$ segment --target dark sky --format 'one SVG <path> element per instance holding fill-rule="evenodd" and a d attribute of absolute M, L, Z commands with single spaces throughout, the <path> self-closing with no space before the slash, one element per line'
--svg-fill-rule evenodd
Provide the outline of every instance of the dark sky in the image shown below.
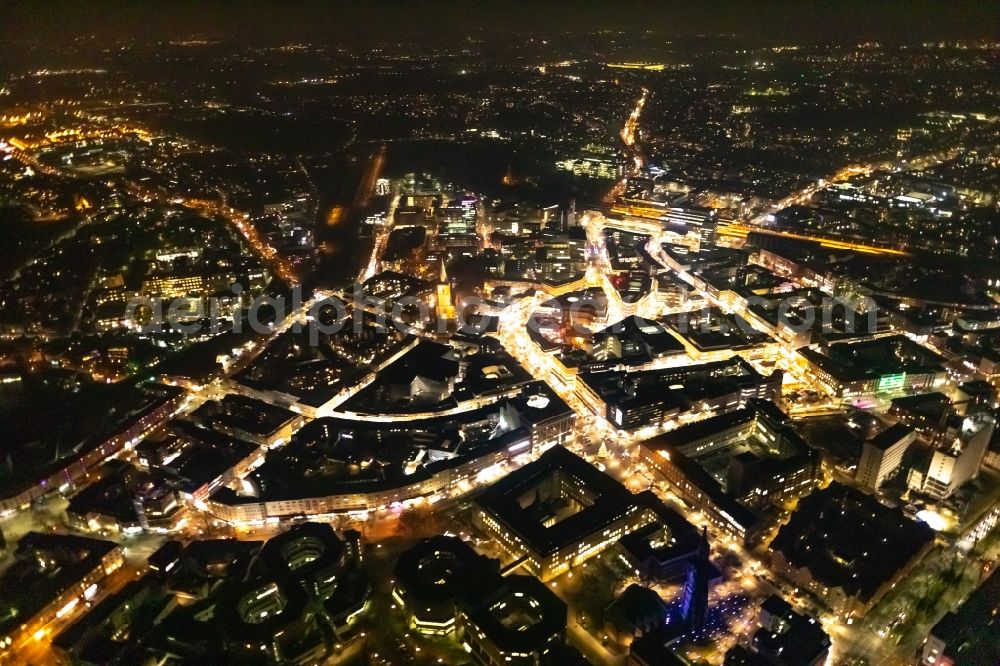
<path fill-rule="evenodd" d="M 965 1 L 941 0 L 849 0 L 766 2 L 731 2 L 708 0 L 673 2 L 629 2 L 614 0 L 603 2 L 421 2 L 417 1 L 325 2 L 106 2 L 93 1 L 10 2 L 0 1 L 0 41 L 25 38 L 64 40 L 83 34 L 161 39 L 197 36 L 242 38 L 253 42 L 303 40 L 343 43 L 402 37 L 431 41 L 481 30 L 503 33 L 562 31 L 588 31 L 597 29 L 652 30 L 665 36 L 733 33 L 768 44 L 787 39 L 855 42 L 859 40 L 913 41 L 963 37 L 1000 39 L 1000 4 L 997 0 Z"/>

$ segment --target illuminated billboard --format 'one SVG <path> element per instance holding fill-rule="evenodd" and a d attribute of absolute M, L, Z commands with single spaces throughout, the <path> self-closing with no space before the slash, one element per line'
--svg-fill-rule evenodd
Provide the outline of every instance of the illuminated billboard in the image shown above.
<path fill-rule="evenodd" d="M 900 374 L 886 375 L 880 377 L 877 388 L 878 392 L 898 390 L 905 386 L 906 373 L 898 373 Z"/>

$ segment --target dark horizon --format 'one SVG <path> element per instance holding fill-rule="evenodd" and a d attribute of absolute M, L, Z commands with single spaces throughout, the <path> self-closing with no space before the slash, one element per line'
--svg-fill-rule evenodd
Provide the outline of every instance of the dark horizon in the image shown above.
<path fill-rule="evenodd" d="M 762 2 L 679 3 L 639 2 L 612 5 L 597 2 L 507 3 L 499 6 L 491 3 L 400 2 L 344 3 L 309 2 L 278 6 L 256 1 L 241 3 L 210 3 L 172 2 L 166 15 L 160 2 L 102 2 L 4 3 L 6 41 L 33 40 L 66 40 L 89 35 L 101 38 L 174 39 L 192 38 L 253 40 L 259 43 L 298 40 L 352 44 L 364 40 L 464 38 L 486 28 L 494 34 L 588 33 L 602 30 L 649 33 L 667 38 L 731 35 L 766 44 L 785 39 L 839 43 L 869 40 L 904 42 L 927 39 L 995 39 L 1000 33 L 1000 13 L 996 2 L 973 1 L 942 3 L 920 0 L 913 2 Z"/>

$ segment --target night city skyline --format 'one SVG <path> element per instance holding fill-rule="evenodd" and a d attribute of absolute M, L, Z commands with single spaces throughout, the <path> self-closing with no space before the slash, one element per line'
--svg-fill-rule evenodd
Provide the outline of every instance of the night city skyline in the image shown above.
<path fill-rule="evenodd" d="M 0 665 L 249 664 L 620 666 L 1000 666 L 1000 324 L 1000 7 L 994 2 L 266 2 L 2 2 L 0 58 Z"/>

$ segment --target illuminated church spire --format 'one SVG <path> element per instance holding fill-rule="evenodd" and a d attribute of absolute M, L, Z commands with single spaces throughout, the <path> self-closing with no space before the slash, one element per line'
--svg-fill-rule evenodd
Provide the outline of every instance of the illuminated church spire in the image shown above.
<path fill-rule="evenodd" d="M 454 321 L 456 317 L 455 309 L 452 300 L 451 290 L 446 270 L 444 259 L 442 258 L 440 262 L 439 282 L 436 287 L 436 313 L 439 320 L 449 321 Z"/>

